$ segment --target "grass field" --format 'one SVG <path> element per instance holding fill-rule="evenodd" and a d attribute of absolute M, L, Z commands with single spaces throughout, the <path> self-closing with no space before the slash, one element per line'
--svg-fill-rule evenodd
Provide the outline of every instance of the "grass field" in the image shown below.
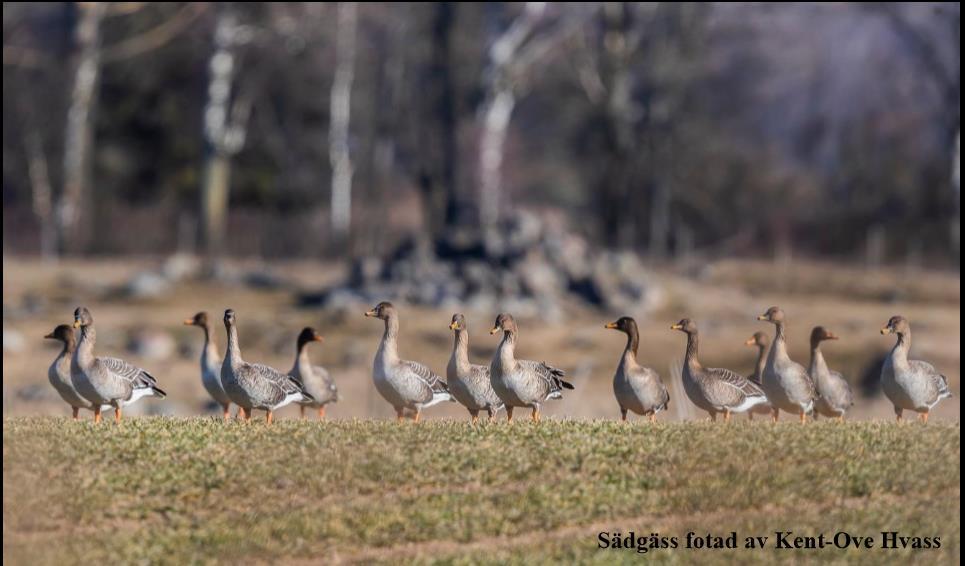
<path fill-rule="evenodd" d="M 442 420 L 400 425 L 388 421 L 276 422 L 275 426 L 223 424 L 213 419 L 144 418 L 128 420 L 120 427 L 46 417 L 3 419 L 3 558 L 17 564 L 170 562 L 390 563 L 401 560 L 454 563 L 579 561 L 604 564 L 639 561 L 634 551 L 597 549 L 597 535 L 603 531 L 685 537 L 687 532 L 771 536 L 779 529 L 806 535 L 843 531 L 880 540 L 882 530 L 941 538 L 939 550 L 656 550 L 646 556 L 668 563 L 823 561 L 865 563 L 959 563 L 960 551 L 960 431 L 959 424 L 817 423 L 804 427 L 791 423 L 735 422 L 728 426 L 700 422 L 621 425 L 612 421 L 549 421 L 469 427 L 466 422 Z"/>

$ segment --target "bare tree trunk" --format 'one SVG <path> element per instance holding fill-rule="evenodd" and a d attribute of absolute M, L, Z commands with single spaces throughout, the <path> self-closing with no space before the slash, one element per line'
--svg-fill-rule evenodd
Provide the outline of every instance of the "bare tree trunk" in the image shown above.
<path fill-rule="evenodd" d="M 351 199 L 353 168 L 350 151 L 350 131 L 351 95 L 356 56 L 356 38 L 357 2 L 339 2 L 338 9 L 336 39 L 336 70 L 331 90 L 330 105 L 329 155 L 332 169 L 331 196 L 331 222 L 334 240 L 343 240 L 348 236 L 351 224 Z"/>
<path fill-rule="evenodd" d="M 231 100 L 237 61 L 236 49 L 243 41 L 243 32 L 232 12 L 225 7 L 219 11 L 215 28 L 214 50 L 209 61 L 209 75 L 208 98 L 204 111 L 204 135 L 207 146 L 201 195 L 202 231 L 205 271 L 208 276 L 217 274 L 221 256 L 223 252 L 230 185 L 231 159 L 244 145 L 251 101 L 245 96 L 236 96 L 233 105 Z"/>
<path fill-rule="evenodd" d="M 455 105 L 455 89 L 451 56 L 451 33 L 455 17 L 455 4 L 451 2 L 438 2 L 431 5 L 430 29 L 431 39 L 426 56 L 428 60 L 422 71 L 420 91 L 414 94 L 420 117 L 417 123 L 418 128 L 419 162 L 417 177 L 423 200 L 424 215 L 432 240 L 438 240 L 450 226 L 456 225 L 466 208 L 457 185 L 458 140 L 456 135 L 457 121 Z"/>
<path fill-rule="evenodd" d="M 85 2 L 76 4 L 80 19 L 74 32 L 77 52 L 64 140 L 63 187 L 57 208 L 57 247 L 60 252 L 79 252 L 85 248 L 83 222 L 87 213 L 91 170 L 91 159 L 93 140 L 93 123 L 101 63 L 101 26 L 106 10 L 106 2 Z"/>
<path fill-rule="evenodd" d="M 25 147 L 28 159 L 27 163 L 32 195 L 32 207 L 40 228 L 40 247 L 41 257 L 46 260 L 55 259 L 57 251 L 56 246 L 57 230 L 52 216 L 51 188 L 48 165 L 41 138 L 35 129 L 30 128 L 26 134 Z"/>
<path fill-rule="evenodd" d="M 532 35 L 535 27 L 545 10 L 546 2 L 528 2 L 523 13 L 516 18 L 506 31 L 493 40 L 488 52 L 489 66 L 487 73 L 487 91 L 481 114 L 482 120 L 478 173 L 480 212 L 480 219 L 483 226 L 488 227 L 493 225 L 499 220 L 501 194 L 503 190 L 502 170 L 505 152 L 505 144 L 511 117 L 516 103 L 516 95 L 513 80 L 513 67 L 523 46 Z"/>

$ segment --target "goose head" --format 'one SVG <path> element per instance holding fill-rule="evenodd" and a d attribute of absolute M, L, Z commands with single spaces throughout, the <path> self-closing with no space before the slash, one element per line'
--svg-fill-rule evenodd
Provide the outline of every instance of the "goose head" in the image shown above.
<path fill-rule="evenodd" d="M 372 317 L 387 320 L 396 313 L 394 305 L 389 302 L 383 301 L 378 304 L 372 309 L 371 309 L 363 314 L 367 317 Z"/>
<path fill-rule="evenodd" d="M 822 326 L 817 326 L 812 329 L 810 337 L 811 348 L 815 348 L 820 342 L 828 340 L 837 340 L 840 338 Z"/>
<path fill-rule="evenodd" d="M 464 315 L 460 313 L 453 314 L 449 328 L 454 331 L 463 331 L 467 330 L 467 325 L 466 320 Z"/>
<path fill-rule="evenodd" d="M 755 346 L 761 349 L 766 349 L 769 345 L 770 340 L 767 334 L 761 331 L 757 331 L 749 338 L 745 342 L 745 346 Z"/>
<path fill-rule="evenodd" d="M 674 324 L 669 328 L 672 330 L 677 330 L 685 333 L 689 335 L 696 334 L 697 332 L 697 328 L 696 323 L 692 320 L 688 318 L 684 318 Z"/>
<path fill-rule="evenodd" d="M 74 312 L 74 322 L 73 324 L 74 328 L 91 326 L 94 321 L 90 311 L 85 307 L 77 307 Z"/>
<path fill-rule="evenodd" d="M 637 331 L 637 324 L 632 317 L 622 316 L 618 320 L 606 324 L 603 328 L 618 330 L 627 334 L 633 333 Z"/>
<path fill-rule="evenodd" d="M 782 323 L 785 319 L 785 315 L 783 311 L 780 307 L 774 306 L 768 309 L 764 314 L 757 317 L 757 320 L 769 322 L 775 324 Z"/>
<path fill-rule="evenodd" d="M 494 335 L 501 331 L 508 333 L 513 332 L 517 332 L 517 326 L 513 317 L 513 316 L 507 313 L 500 313 L 497 317 L 493 327 L 490 331 L 490 335 Z"/>
<path fill-rule="evenodd" d="M 60 324 L 51 332 L 43 337 L 46 339 L 51 339 L 58 340 L 67 344 L 73 343 L 74 339 L 74 330 L 70 325 Z"/>
<path fill-rule="evenodd" d="M 307 344 L 311 342 L 323 342 L 324 338 L 312 327 L 304 327 L 297 338 L 297 344 L 299 351 Z"/>
<path fill-rule="evenodd" d="M 203 328 L 208 327 L 209 323 L 208 316 L 207 312 L 202 311 L 197 313 L 192 317 L 188 318 L 183 321 L 183 325 L 195 326 Z"/>
<path fill-rule="evenodd" d="M 910 326 L 908 320 L 902 316 L 897 315 L 891 317 L 886 325 L 880 331 L 882 335 L 892 334 L 896 334 L 900 336 L 910 333 Z"/>

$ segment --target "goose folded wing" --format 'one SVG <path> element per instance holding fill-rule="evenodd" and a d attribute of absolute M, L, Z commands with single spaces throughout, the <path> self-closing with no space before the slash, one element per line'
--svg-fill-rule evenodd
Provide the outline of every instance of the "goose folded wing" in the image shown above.
<path fill-rule="evenodd" d="M 732 387 L 746 397 L 765 397 L 763 390 L 756 384 L 750 380 L 730 370 L 722 368 L 712 368 L 707 371 L 712 374 L 717 380 L 726 385 Z"/>
<path fill-rule="evenodd" d="M 141 388 L 156 387 L 157 383 L 157 379 L 146 371 L 123 360 L 116 358 L 98 358 L 99 362 L 114 376 L 132 384 L 134 388 Z"/>
<path fill-rule="evenodd" d="M 433 372 L 426 365 L 411 361 L 402 361 L 402 366 L 410 373 L 428 386 L 433 393 L 439 393 L 448 392 L 448 385 L 441 377 Z"/>

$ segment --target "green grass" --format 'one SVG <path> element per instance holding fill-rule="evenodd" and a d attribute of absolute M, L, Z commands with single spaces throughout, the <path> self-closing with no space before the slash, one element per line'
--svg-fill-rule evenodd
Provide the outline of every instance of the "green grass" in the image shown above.
<path fill-rule="evenodd" d="M 665 563 L 792 560 L 817 561 L 957 563 L 959 558 L 960 426 L 877 423 L 817 423 L 805 427 L 792 423 L 737 422 L 727 426 L 705 423 L 621 425 L 610 421 L 551 421 L 469 427 L 466 422 L 429 421 L 417 425 L 375 421 L 309 423 L 278 421 L 274 426 L 225 424 L 212 419 L 130 419 L 120 427 L 46 418 L 4 419 L 3 430 L 3 555 L 13 563 L 34 564 L 100 561 L 194 563 L 277 560 L 364 563 L 410 560 L 421 562 L 632 562 L 641 556 L 631 551 L 597 550 L 597 533 L 603 530 L 685 536 L 687 532 L 770 536 L 777 529 L 807 534 L 846 532 L 879 538 L 882 530 L 899 530 L 903 535 L 942 536 L 941 550 L 803 551 L 655 551 L 646 555 Z"/>

